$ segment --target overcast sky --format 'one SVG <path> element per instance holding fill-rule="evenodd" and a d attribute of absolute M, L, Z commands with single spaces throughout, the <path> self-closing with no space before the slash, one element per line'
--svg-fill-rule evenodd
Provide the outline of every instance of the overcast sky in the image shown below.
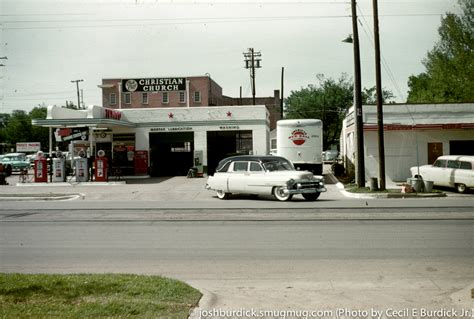
<path fill-rule="evenodd" d="M 350 1 L 330 0 L 276 1 L 266 0 L 58 0 L 0 0 L 1 36 L 0 58 L 6 56 L 8 60 L 0 60 L 6 66 L 0 67 L 0 113 L 8 113 L 16 109 L 30 110 L 39 104 L 64 105 L 66 100 L 77 102 L 76 87 L 70 80 L 84 79 L 80 84 L 85 105 L 101 105 L 101 90 L 97 87 L 103 78 L 199 76 L 208 73 L 222 88 L 225 95 L 238 97 L 241 85 L 244 97 L 251 97 L 249 72 L 244 67 L 243 52 L 252 47 L 262 54 L 262 68 L 257 70 L 256 81 L 257 96 L 273 96 L 273 91 L 281 86 L 281 67 L 285 68 L 285 96 L 310 84 L 317 84 L 317 73 L 336 79 L 344 72 L 353 78 L 353 56 L 352 45 L 340 42 L 352 32 Z M 437 30 L 443 15 L 447 12 L 460 13 L 456 0 L 379 0 L 379 18 L 381 51 L 384 62 L 382 69 L 382 85 L 394 93 L 398 102 L 406 101 L 408 76 L 425 71 L 421 61 L 439 38 Z M 373 35 L 372 0 L 358 0 L 358 7 L 363 87 L 375 86 Z"/>

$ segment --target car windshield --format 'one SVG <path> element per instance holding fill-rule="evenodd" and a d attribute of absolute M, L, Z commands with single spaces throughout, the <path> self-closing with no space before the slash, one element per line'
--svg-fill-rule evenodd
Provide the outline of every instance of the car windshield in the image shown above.
<path fill-rule="evenodd" d="M 279 171 L 294 170 L 292 163 L 282 158 L 273 158 L 275 159 L 270 159 L 263 161 L 263 165 L 266 171 Z"/>

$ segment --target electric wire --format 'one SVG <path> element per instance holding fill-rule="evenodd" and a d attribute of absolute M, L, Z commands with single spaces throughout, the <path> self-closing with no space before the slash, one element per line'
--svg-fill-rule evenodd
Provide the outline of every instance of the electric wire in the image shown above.
<path fill-rule="evenodd" d="M 400 98 L 404 100 L 406 100 L 404 95 L 401 90 L 391 69 L 384 56 L 383 52 L 381 52 L 381 56 L 382 64 L 390 80 L 394 86 L 396 91 Z M 375 42 L 373 36 L 366 28 L 363 22 L 358 19 L 361 26 L 364 32 L 373 46 L 375 46 Z M 361 15 L 364 21 L 368 26 L 368 23 L 364 16 L 365 15 Z M 362 12 L 362 10 L 357 4 L 359 12 Z"/>

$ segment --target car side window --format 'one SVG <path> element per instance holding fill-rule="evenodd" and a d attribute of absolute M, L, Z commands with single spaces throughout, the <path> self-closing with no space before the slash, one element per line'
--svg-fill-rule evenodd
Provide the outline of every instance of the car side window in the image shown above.
<path fill-rule="evenodd" d="M 262 172 L 263 170 L 262 166 L 259 163 L 255 162 L 251 162 L 250 165 L 250 171 L 253 172 Z"/>
<path fill-rule="evenodd" d="M 452 160 L 448 160 L 447 167 L 450 168 L 455 168 L 455 169 L 459 168 L 459 163 L 460 165 L 459 161 Z"/>
<path fill-rule="evenodd" d="M 228 172 L 230 165 L 233 162 L 228 161 L 230 162 L 228 162 L 220 168 L 216 170 L 219 172 Z"/>
<path fill-rule="evenodd" d="M 446 162 L 448 161 L 444 160 L 436 160 L 433 166 L 436 167 L 446 167 Z"/>
<path fill-rule="evenodd" d="M 247 171 L 248 163 L 249 162 L 234 162 L 233 171 L 236 172 L 245 172 Z"/>
<path fill-rule="evenodd" d="M 465 169 L 472 170 L 472 164 L 469 162 L 461 161 L 460 163 L 460 167 L 458 168 L 462 169 Z"/>

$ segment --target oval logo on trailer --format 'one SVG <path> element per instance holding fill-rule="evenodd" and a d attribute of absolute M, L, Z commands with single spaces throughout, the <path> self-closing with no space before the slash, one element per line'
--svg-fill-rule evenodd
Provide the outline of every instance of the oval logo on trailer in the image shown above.
<path fill-rule="evenodd" d="M 310 138 L 306 132 L 304 130 L 300 129 L 297 129 L 293 131 L 289 137 L 290 140 L 296 145 L 302 145 Z"/>

